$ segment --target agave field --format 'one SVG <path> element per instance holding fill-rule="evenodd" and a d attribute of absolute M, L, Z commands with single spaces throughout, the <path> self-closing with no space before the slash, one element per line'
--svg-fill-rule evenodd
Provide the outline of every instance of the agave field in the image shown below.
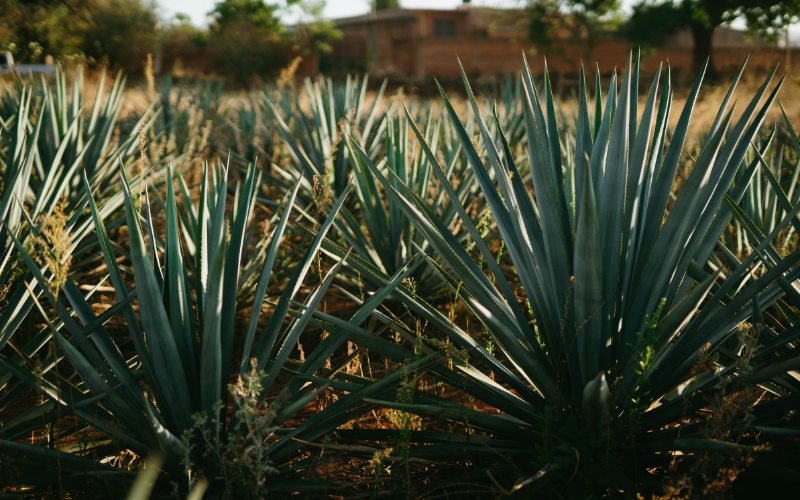
<path fill-rule="evenodd" d="M 703 74 L 689 87 L 674 88 L 668 65 L 646 76 L 635 53 L 618 73 L 580 75 L 578 89 L 555 94 L 548 75 L 521 61 L 519 74 L 493 87 L 443 89 L 436 98 L 406 97 L 360 78 L 270 84 L 263 91 L 232 95 L 216 83 L 161 80 L 136 104 L 124 80 L 61 72 L 52 80 L 9 81 L 0 97 L 0 483 L 5 494 L 35 498 L 262 498 L 267 496 L 442 498 L 744 497 L 767 482 L 790 491 L 800 479 L 800 188 L 800 140 L 780 102 L 782 79 L 774 70 L 756 85 L 739 85 L 745 65 L 702 117 L 695 116 L 704 97 Z"/>

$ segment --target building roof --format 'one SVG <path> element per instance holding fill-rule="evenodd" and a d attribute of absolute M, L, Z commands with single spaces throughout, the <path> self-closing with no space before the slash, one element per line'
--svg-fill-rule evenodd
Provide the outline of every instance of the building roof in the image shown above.
<path fill-rule="evenodd" d="M 449 14 L 456 13 L 466 13 L 470 10 L 465 8 L 447 9 L 412 9 L 398 8 L 396 9 L 386 9 L 371 13 L 355 16 L 340 18 L 335 18 L 332 20 L 337 26 L 352 24 L 360 24 L 378 21 L 406 19 L 416 18 L 419 14 L 432 13 L 445 13 Z"/>

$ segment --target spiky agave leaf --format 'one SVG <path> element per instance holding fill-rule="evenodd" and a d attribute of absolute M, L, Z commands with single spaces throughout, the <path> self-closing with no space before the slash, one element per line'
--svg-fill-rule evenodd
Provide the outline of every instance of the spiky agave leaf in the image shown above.
<path fill-rule="evenodd" d="M 208 448 L 197 426 L 197 415 L 221 425 L 212 431 L 224 442 L 248 430 L 236 402 L 228 406 L 228 383 L 247 372 L 252 359 L 257 369 L 265 372 L 259 391 L 276 431 L 253 446 L 264 446 L 265 459 L 274 465 L 276 473 L 290 474 L 309 465 L 291 464 L 304 443 L 316 440 L 362 412 L 360 393 L 381 394 L 393 386 L 392 378 L 373 386 L 366 381 L 344 387 L 341 399 L 301 425 L 292 424 L 309 403 L 331 384 L 315 374 L 343 342 L 326 342 L 309 353 L 309 363 L 296 371 L 286 371 L 293 350 L 342 263 L 333 267 L 303 305 L 296 319 L 288 323 L 290 308 L 315 260 L 318 250 L 350 188 L 336 202 L 289 280 L 265 325 L 260 319 L 265 290 L 297 191 L 290 192 L 276 228 L 255 278 L 259 286 L 254 302 L 240 303 L 242 263 L 250 249 L 245 246 L 258 184 L 257 168 L 251 166 L 243 183 L 237 186 L 233 209 L 229 211 L 227 173 L 221 166 L 213 175 L 218 180 L 202 190 L 194 226 L 181 228 L 171 169 L 168 174 L 164 239 L 154 233 L 149 209 L 142 215 L 127 180 L 122 183 L 135 288 L 130 289 L 87 181 L 85 188 L 101 249 L 117 299 L 113 313 L 124 318 L 139 366 L 132 365 L 122 353 L 127 349 L 104 326 L 109 314 L 98 317 L 71 281 L 64 289 L 66 303 L 47 288 L 43 272 L 17 240 L 17 246 L 34 276 L 29 287 L 39 287 L 65 325 L 64 332 L 56 335 L 64 359 L 79 375 L 81 383 L 69 388 L 70 398 L 65 397 L 63 384 L 44 377 L 25 377 L 25 381 L 44 392 L 47 397 L 139 454 L 164 453 L 166 469 L 180 475 L 182 460 L 189 459 L 215 482 L 221 468 L 219 452 Z M 244 345 L 235 342 L 237 312 L 252 307 Z M 285 488 L 296 492 L 313 484 L 287 482 L 276 476 L 267 491 Z M 361 309 L 357 321 L 363 321 L 391 290 L 389 286 Z M 190 233 L 197 247 L 193 260 L 187 257 L 181 234 Z M 0 359 L 4 366 L 24 374 L 24 370 Z"/>
<path fill-rule="evenodd" d="M 44 300 L 40 288 L 23 286 L 31 277 L 15 245 L 14 238 L 24 242 L 39 264 L 47 263 L 48 270 L 45 274 L 56 290 L 64 287 L 65 273 L 72 269 L 85 270 L 97 256 L 92 238 L 87 238 L 93 230 L 92 218 L 86 211 L 87 205 L 81 179 L 82 172 L 88 172 L 96 195 L 107 200 L 100 214 L 104 219 L 122 207 L 124 198 L 110 179 L 117 173 L 111 167 L 116 161 L 125 160 L 136 154 L 138 133 L 150 129 L 154 115 L 151 108 L 128 130 L 114 138 L 113 131 L 118 130 L 124 80 L 120 75 L 109 89 L 102 75 L 93 102 L 85 102 L 82 71 L 70 83 L 59 69 L 53 83 L 22 81 L 14 92 L 16 96 L 14 112 L 0 127 L 0 169 L 3 178 L 0 196 L 0 307 L 0 346 L 10 363 L 20 366 L 39 364 L 46 374 L 59 364 L 46 347 L 52 342 L 52 328 L 40 326 L 40 320 L 28 320 L 37 300 Z M 31 431 L 56 413 L 56 408 L 48 401 L 4 422 L 3 437 L 14 438 Z M 0 375 L 0 384 L 4 389 L 0 404 L 4 406 L 29 389 L 13 372 L 3 371 Z M 88 295 L 95 294 L 101 283 L 89 290 Z M 56 321 L 53 326 L 57 329 L 62 327 L 62 322 Z M 11 340 L 14 348 L 6 347 Z M 28 323 L 33 328 L 22 328 Z"/>
<path fill-rule="evenodd" d="M 385 90 L 385 82 L 371 103 L 366 96 L 366 80 L 348 79 L 341 88 L 324 79 L 313 83 L 307 80 L 305 100 L 310 104 L 310 112 L 304 110 L 299 103 L 274 103 L 267 98 L 267 103 L 293 165 L 295 172 L 276 165 L 275 169 L 280 177 L 293 178 L 302 172 L 304 180 L 299 196 L 308 205 L 318 202 L 328 185 L 337 193 L 343 179 L 354 179 L 355 197 L 342 208 L 341 215 L 335 223 L 336 228 L 355 253 L 370 260 L 386 274 L 392 275 L 417 253 L 416 246 L 427 247 L 424 238 L 420 238 L 402 211 L 388 201 L 381 186 L 372 179 L 368 171 L 347 143 L 346 137 L 350 137 L 367 151 L 380 168 L 392 171 L 411 186 L 419 196 L 430 200 L 433 206 L 442 207 L 441 217 L 455 225 L 455 212 L 449 205 L 441 203 L 443 192 L 430 181 L 428 156 L 422 153 L 410 133 L 405 114 L 392 105 L 386 111 L 380 100 Z M 474 194 L 477 187 L 473 176 L 464 163 L 463 151 L 452 128 L 435 109 L 429 109 L 416 105 L 413 111 L 425 120 L 424 135 L 435 154 L 443 154 L 447 171 L 461 179 L 456 189 L 462 202 Z M 422 294 L 431 297 L 442 291 L 444 282 L 430 266 L 420 266 L 412 278 L 416 281 Z"/>
<path fill-rule="evenodd" d="M 780 230 L 792 223 L 800 205 L 793 206 L 770 234 L 761 235 L 754 253 L 728 272 L 710 271 L 706 266 L 731 215 L 726 200 L 740 200 L 744 186 L 732 183 L 781 85 L 769 91 L 770 73 L 737 121 L 728 110 L 728 102 L 739 76 L 735 79 L 682 190 L 668 203 L 703 75 L 698 75 L 675 129 L 668 134 L 667 125 L 672 100 L 669 73 L 656 72 L 641 117 L 637 121 L 638 61 L 630 60 L 619 89 L 613 76 L 605 105 L 597 103 L 594 126 L 589 121 L 586 86 L 581 82 L 574 157 L 563 156 L 559 127 L 548 78 L 540 94 L 525 62 L 522 74 L 530 179 L 523 177 L 503 133 L 496 144 L 465 77 L 465 86 L 486 154 L 483 160 L 443 90 L 441 94 L 506 248 L 510 266 L 491 265 L 495 258 L 468 217 L 461 218 L 492 275 L 487 276 L 432 209 L 398 176 L 380 170 L 355 143 L 362 160 L 431 244 L 433 256 L 452 272 L 472 313 L 485 325 L 500 354 L 494 355 L 424 302 L 405 298 L 408 304 L 467 352 L 454 361 L 457 370 L 470 381 L 458 387 L 506 415 L 519 418 L 518 426 L 488 424 L 478 429 L 486 446 L 470 450 L 469 458 L 532 489 L 542 481 L 525 481 L 538 470 L 580 470 L 584 486 L 597 493 L 607 488 L 633 489 L 641 469 L 624 469 L 619 459 L 659 465 L 659 455 L 648 450 L 673 451 L 684 447 L 679 426 L 666 431 L 661 428 L 707 403 L 710 394 L 725 392 L 724 377 L 741 372 L 740 356 L 722 359 L 723 369 L 697 375 L 692 372 L 711 351 L 736 338 L 737 327 L 752 316 L 754 302 L 767 309 L 787 293 L 782 283 L 800 277 L 800 252 L 783 257 L 765 253 Z M 460 422 L 460 412 L 420 402 L 405 409 Z M 449 443 L 429 443 L 424 456 L 448 457 L 466 448 L 455 440 Z M 558 452 L 560 445 L 577 449 L 579 454 L 609 453 L 607 465 L 575 460 L 575 454 Z M 746 277 L 755 264 L 769 258 L 769 270 L 753 281 Z M 434 155 L 429 156 L 435 176 L 450 182 Z M 702 429 L 689 423 L 683 437 L 703 437 Z M 529 316 L 515 293 L 520 286 L 533 314 Z M 610 415 L 610 425 L 600 416 Z"/>

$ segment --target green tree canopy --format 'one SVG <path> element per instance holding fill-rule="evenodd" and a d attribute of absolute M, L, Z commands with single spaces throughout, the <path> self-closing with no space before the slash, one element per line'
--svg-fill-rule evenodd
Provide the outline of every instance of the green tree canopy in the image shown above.
<path fill-rule="evenodd" d="M 620 5 L 619 0 L 528 0 L 529 39 L 539 47 L 551 48 L 560 32 L 570 32 L 574 38 L 585 40 L 584 48 L 590 52 L 599 34 L 604 31 L 614 27 L 619 23 Z"/>
<path fill-rule="evenodd" d="M 396 8 L 400 8 L 400 4 L 399 0 L 373 0 L 373 7 L 375 11 Z"/>
<path fill-rule="evenodd" d="M 165 68 L 174 68 L 178 60 L 199 71 L 230 76 L 245 84 L 254 76 L 268 76 L 286 65 L 296 55 L 315 57 L 331 49 L 330 41 L 340 35 L 333 24 L 323 18 L 325 0 L 219 0 L 209 14 L 212 20 L 208 28 L 194 27 L 187 16 L 176 16 L 173 20 L 161 21 L 157 15 L 156 0 L 0 0 L 0 50 L 10 50 L 19 64 L 41 62 L 48 54 L 60 61 L 74 56 L 124 70 L 128 73 L 140 73 L 148 53 L 160 55 Z M 292 26 L 284 26 L 288 19 Z"/>
<path fill-rule="evenodd" d="M 173 19 L 163 25 L 160 35 L 160 43 L 162 63 L 162 68 L 183 71 L 187 64 L 190 69 L 203 72 L 209 71 L 211 67 L 209 59 L 205 54 L 208 47 L 208 31 L 193 25 L 189 16 L 182 13 L 176 13 Z"/>
<path fill-rule="evenodd" d="M 292 7 L 292 16 L 298 19 L 294 35 L 303 47 L 306 54 L 317 53 L 329 53 L 332 49 L 331 42 L 341 37 L 341 31 L 336 28 L 335 24 L 324 17 L 325 0 L 298 0 Z"/>
<path fill-rule="evenodd" d="M 639 0 L 627 25 L 626 30 L 631 41 L 641 44 L 654 45 L 660 42 L 663 37 L 680 29 L 688 28 L 692 34 L 694 44 L 693 53 L 693 67 L 698 71 L 709 57 L 709 76 L 716 76 L 712 55 L 712 43 L 714 31 L 720 26 L 736 19 L 744 19 L 750 31 L 768 39 L 773 39 L 788 28 L 800 15 L 800 0 L 665 0 L 659 1 Z"/>
<path fill-rule="evenodd" d="M 158 40 L 157 30 L 158 20 L 154 6 L 139 0 L 92 0 L 92 7 L 89 14 L 90 20 L 90 29 L 83 33 L 83 48 L 84 54 L 98 61 L 105 60 L 109 65 L 119 67 L 129 72 L 137 72 L 141 69 L 148 54 L 155 53 Z"/>
<path fill-rule="evenodd" d="M 257 28 L 271 31 L 276 33 L 282 31 L 282 26 L 278 14 L 280 6 L 274 3 L 267 3 L 262 0 L 224 0 L 217 3 L 210 14 L 213 20 L 212 28 L 220 29 L 235 24 L 245 21 Z M 290 0 L 290 3 L 295 3 Z"/>
<path fill-rule="evenodd" d="M 61 57 L 83 52 L 84 34 L 90 25 L 86 9 L 81 9 L 78 2 L 67 0 L 0 0 L 0 41 L 3 45 L 0 49 L 9 50 L 14 53 L 19 62 L 38 62 L 46 55 Z"/>
<path fill-rule="evenodd" d="M 156 44 L 157 17 L 153 6 L 140 0 L 0 0 L 0 32 L 5 49 L 12 51 L 20 63 L 38 62 L 48 55 L 61 59 L 71 56 L 84 56 L 97 61 L 107 61 L 113 66 L 131 72 L 141 69 L 146 54 L 154 51 Z"/>
<path fill-rule="evenodd" d="M 294 55 L 312 56 L 330 50 L 329 41 L 340 34 L 331 23 L 323 19 L 324 0 L 285 0 L 270 2 L 262 0 L 223 0 L 218 2 L 210 13 L 212 20 L 209 46 L 215 61 L 215 68 L 222 73 L 231 75 L 242 84 L 254 77 L 269 75 L 286 66 Z M 295 20 L 296 24 L 287 30 L 282 23 L 282 17 Z"/>

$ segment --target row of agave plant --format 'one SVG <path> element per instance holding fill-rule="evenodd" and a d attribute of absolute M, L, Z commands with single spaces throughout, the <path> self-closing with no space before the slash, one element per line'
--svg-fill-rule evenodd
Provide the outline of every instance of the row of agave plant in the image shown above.
<path fill-rule="evenodd" d="M 603 92 L 596 73 L 592 107 L 582 70 L 572 117 L 560 109 L 546 72 L 540 86 L 524 61 L 519 78 L 494 95 L 476 97 L 465 77 L 466 99 L 450 99 L 441 87 L 441 105 L 385 98 L 386 86 L 368 94 L 366 79 L 307 81 L 304 87 L 271 88 L 243 105 L 226 109 L 220 87 L 162 84 L 163 96 L 134 119 L 120 120 L 124 82 L 119 77 L 107 92 L 101 80 L 93 102 L 86 100 L 80 73 L 70 89 L 63 73 L 54 82 L 22 83 L 0 100 L 0 211 L 0 453 L 2 485 L 112 497 L 132 487 L 131 496 L 250 497 L 375 491 L 411 496 L 542 494 L 558 497 L 653 494 L 700 495 L 731 485 L 731 475 L 747 469 L 775 475 L 794 468 L 799 428 L 800 251 L 796 249 L 800 192 L 796 191 L 800 142 L 787 118 L 762 131 L 782 85 L 770 73 L 738 114 L 731 109 L 740 68 L 710 129 L 690 135 L 690 123 L 704 77 L 698 75 L 675 121 L 669 68 L 659 68 L 640 102 L 638 57 L 633 57 Z"/>

